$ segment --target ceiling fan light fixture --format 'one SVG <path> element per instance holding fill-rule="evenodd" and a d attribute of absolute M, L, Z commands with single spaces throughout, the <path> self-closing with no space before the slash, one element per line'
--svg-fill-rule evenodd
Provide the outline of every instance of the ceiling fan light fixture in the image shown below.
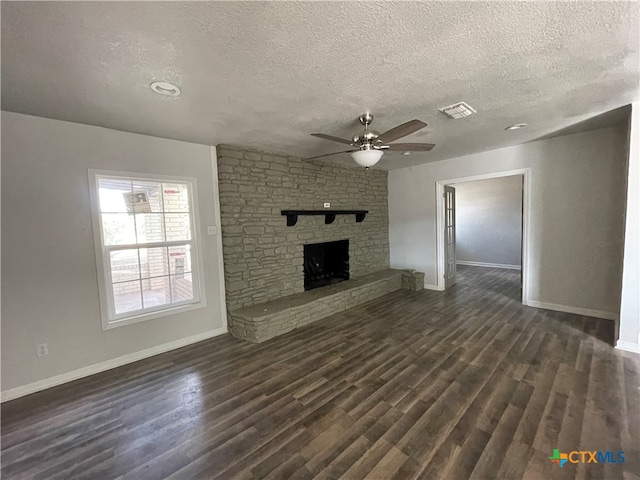
<path fill-rule="evenodd" d="M 351 153 L 352 157 L 357 164 L 363 167 L 370 167 L 378 163 L 384 152 L 380 150 L 372 149 L 365 149 L 363 150 L 359 150 Z"/>
<path fill-rule="evenodd" d="M 349 140 L 329 135 L 318 133 L 311 133 L 312 136 L 330 141 L 347 144 L 356 149 L 320 155 L 308 158 L 305 160 L 313 160 L 339 154 L 350 153 L 355 162 L 359 165 L 368 168 L 376 164 L 384 154 L 383 150 L 399 151 L 406 155 L 412 152 L 426 152 L 434 148 L 435 144 L 419 143 L 389 143 L 424 129 L 428 125 L 416 118 L 388 130 L 381 134 L 368 128 L 374 118 L 371 114 L 367 113 L 358 118 L 365 128 L 364 132 L 355 135 Z"/>

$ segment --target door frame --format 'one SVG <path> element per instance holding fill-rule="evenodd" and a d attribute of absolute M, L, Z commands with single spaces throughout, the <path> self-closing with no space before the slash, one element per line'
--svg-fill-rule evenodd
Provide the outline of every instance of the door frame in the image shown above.
<path fill-rule="evenodd" d="M 436 181 L 436 252 L 437 256 L 436 269 L 437 290 L 445 290 L 445 252 L 444 223 L 444 186 L 452 184 L 519 175 L 523 175 L 523 203 L 522 208 L 523 212 L 522 227 L 522 304 L 527 306 L 529 301 L 530 245 L 530 222 L 531 190 L 530 186 L 531 168 L 522 168 L 520 169 L 510 170 L 457 178 Z"/>

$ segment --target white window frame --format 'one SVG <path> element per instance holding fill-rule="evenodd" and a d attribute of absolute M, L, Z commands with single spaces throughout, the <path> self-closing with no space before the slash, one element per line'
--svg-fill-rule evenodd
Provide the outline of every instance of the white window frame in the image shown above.
<path fill-rule="evenodd" d="M 200 234 L 200 224 L 197 200 L 197 182 L 195 178 L 189 177 L 158 175 L 141 173 L 88 169 L 91 208 L 99 292 L 102 329 L 106 330 L 205 307 L 206 303 L 204 283 L 204 266 Z M 148 182 L 183 183 L 188 185 L 190 209 L 189 214 L 191 233 L 191 240 L 184 241 L 140 243 L 112 246 L 105 246 L 103 240 L 103 230 L 99 196 L 99 180 L 103 178 Z M 193 286 L 193 299 L 119 314 L 115 314 L 115 304 L 113 296 L 110 260 L 109 251 L 143 248 L 150 248 L 190 243 Z"/>

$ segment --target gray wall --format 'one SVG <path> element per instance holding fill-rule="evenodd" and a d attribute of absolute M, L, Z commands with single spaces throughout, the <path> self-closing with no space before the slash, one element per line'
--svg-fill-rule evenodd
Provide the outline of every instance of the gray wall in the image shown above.
<path fill-rule="evenodd" d="M 457 261 L 512 266 L 521 266 L 522 214 L 522 175 L 453 184 L 456 191 L 456 254 Z"/>
<path fill-rule="evenodd" d="M 303 244 L 349 239 L 351 278 L 389 268 L 387 181 L 387 171 L 351 168 L 302 161 L 302 159 L 224 145 L 219 145 L 217 149 L 227 304 L 229 310 L 264 302 L 304 291 L 303 262 Z M 286 218 L 280 214 L 282 209 L 323 209 L 323 202 L 331 202 L 331 209 L 364 209 L 370 211 L 363 223 L 355 223 L 355 215 L 338 215 L 333 224 L 325 225 L 323 216 L 300 216 L 295 226 L 286 227 Z"/>
<path fill-rule="evenodd" d="M 129 361 L 138 358 L 139 352 L 160 351 L 167 345 L 223 333 L 226 329 L 219 272 L 222 267 L 217 236 L 201 237 L 205 269 L 206 307 L 103 331 L 101 321 L 87 169 L 91 168 L 131 172 L 196 177 L 198 184 L 199 230 L 206 233 L 206 226 L 215 224 L 214 166 L 211 147 L 42 118 L 2 112 L 2 392 L 35 383 L 50 387 L 50 378 L 62 375 L 67 380 L 113 366 L 115 359 L 126 357 Z M 50 355 L 39 358 L 36 354 L 36 345 L 47 342 Z"/>
<path fill-rule="evenodd" d="M 530 168 L 530 256 L 528 263 L 528 303 L 545 304 L 545 308 L 579 309 L 592 315 L 616 318 L 619 312 L 624 219 L 627 146 L 627 128 L 623 125 L 548 139 L 404 169 L 392 170 L 389 174 L 389 200 L 391 267 L 396 268 L 412 268 L 426 273 L 425 283 L 435 285 L 437 281 L 436 208 L 436 182 L 523 168 Z"/>

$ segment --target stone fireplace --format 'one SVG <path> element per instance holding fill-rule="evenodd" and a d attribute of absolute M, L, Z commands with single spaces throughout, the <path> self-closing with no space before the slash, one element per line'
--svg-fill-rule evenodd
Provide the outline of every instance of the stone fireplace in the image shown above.
<path fill-rule="evenodd" d="M 221 144 L 217 149 L 218 177 L 226 295 L 229 324 L 234 335 L 251 340 L 249 333 L 243 334 L 240 327 L 233 325 L 233 318 L 238 318 L 241 310 L 255 307 L 257 313 L 265 313 L 266 303 L 282 301 L 298 302 L 297 294 L 318 297 L 324 289 L 347 288 L 360 278 L 389 269 L 388 195 L 387 172 L 382 170 L 344 167 L 329 163 L 309 162 L 296 157 L 274 154 Z M 282 214 L 282 210 L 324 210 L 324 202 L 329 202 L 331 211 L 366 210 L 366 218 L 357 221 L 356 214 L 336 215 L 334 221 L 325 224 L 325 215 L 310 216 L 300 215 L 295 225 L 287 226 L 287 217 Z M 338 260 L 319 259 L 312 246 L 322 242 L 341 247 Z M 319 305 L 313 308 L 300 307 L 302 314 L 318 319 L 329 307 Z M 305 265 L 320 277 L 331 271 L 329 277 L 311 279 L 304 274 Z M 315 261 L 305 262 L 305 250 Z M 272 328 L 286 331 L 284 323 Z M 348 278 L 349 282 L 334 283 Z M 308 288 L 324 284 L 323 288 Z M 252 341 L 263 337 L 255 335 Z"/>
<path fill-rule="evenodd" d="M 332 284 L 349 279 L 349 240 L 339 240 L 339 241 L 305 244 L 303 247 L 303 259 L 304 287 L 305 291 Z"/>

